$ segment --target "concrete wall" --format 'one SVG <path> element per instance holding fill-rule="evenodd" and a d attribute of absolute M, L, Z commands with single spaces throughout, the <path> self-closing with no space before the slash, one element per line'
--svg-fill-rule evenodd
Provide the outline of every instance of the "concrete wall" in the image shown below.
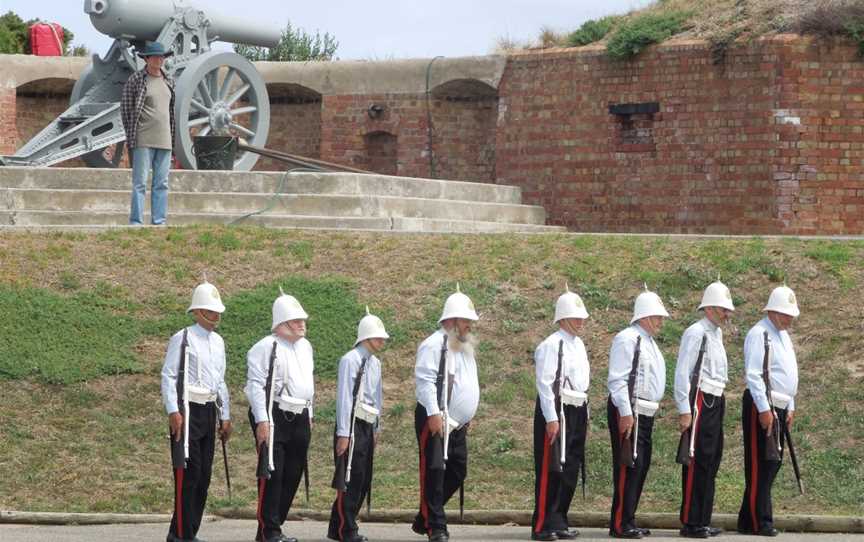
<path fill-rule="evenodd" d="M 732 47 L 723 62 L 716 63 L 706 42 L 678 41 L 651 48 L 631 62 L 613 62 L 597 47 L 473 58 L 371 62 L 257 64 L 270 89 L 273 115 L 269 147 L 373 170 L 401 175 L 482 181 L 521 186 L 526 202 L 544 205 L 551 221 L 579 231 L 831 234 L 864 234 L 864 67 L 852 43 L 829 43 L 793 36 L 781 36 Z M 10 152 L 20 133 L 30 133 L 58 103 L 32 96 L 16 101 L 8 83 L 0 88 L 0 152 Z M 656 104 L 657 110 L 614 114 L 609 107 L 630 104 Z M 284 169 L 280 164 L 261 160 L 257 169 Z M 42 66 L 37 76 L 48 78 L 52 71 Z M 53 70 L 75 71 L 59 63 Z"/>

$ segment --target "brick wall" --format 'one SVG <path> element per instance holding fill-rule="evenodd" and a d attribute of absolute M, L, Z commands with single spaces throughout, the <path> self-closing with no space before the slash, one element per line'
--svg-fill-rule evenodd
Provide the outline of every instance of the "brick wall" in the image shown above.
<path fill-rule="evenodd" d="M 16 94 L 17 104 L 15 120 L 15 142 L 10 154 L 26 143 L 54 120 L 69 107 L 69 95 L 65 94 L 24 92 Z M 58 165 L 64 167 L 85 167 L 84 161 L 79 158 L 64 162 Z"/>
<path fill-rule="evenodd" d="M 320 158 L 321 130 L 321 104 L 320 99 L 313 101 L 300 101 L 282 100 L 278 98 L 271 100 L 271 121 L 267 147 L 276 150 L 313 158 Z M 270 171 L 279 171 L 291 167 L 282 162 L 263 157 L 256 163 L 255 170 Z"/>
<path fill-rule="evenodd" d="M 5 154 L 12 154 L 16 150 L 17 138 L 16 118 L 17 114 L 17 109 L 16 90 L 13 88 L 0 87 L 0 153 Z"/>

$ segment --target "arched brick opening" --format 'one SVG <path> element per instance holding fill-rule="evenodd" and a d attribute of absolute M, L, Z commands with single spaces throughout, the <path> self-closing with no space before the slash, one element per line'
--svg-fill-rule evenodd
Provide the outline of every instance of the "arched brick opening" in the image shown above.
<path fill-rule="evenodd" d="M 322 95 L 316 91 L 302 85 L 287 83 L 273 83 L 267 85 L 271 109 L 271 120 L 267 148 L 313 158 L 320 158 Z M 286 170 L 286 164 L 264 157 L 255 166 L 255 170 Z"/>
<path fill-rule="evenodd" d="M 398 172 L 398 141 L 397 136 L 387 132 L 382 131 L 370 132 L 364 136 L 364 142 L 366 158 L 366 164 L 364 164 L 364 169 L 387 175 L 396 175 Z"/>
<path fill-rule="evenodd" d="M 69 107 L 69 99 L 76 80 L 65 78 L 45 78 L 31 81 L 16 88 L 16 105 L 15 132 L 17 140 L 15 146 L 16 150 L 21 147 L 39 132 L 53 121 Z"/>

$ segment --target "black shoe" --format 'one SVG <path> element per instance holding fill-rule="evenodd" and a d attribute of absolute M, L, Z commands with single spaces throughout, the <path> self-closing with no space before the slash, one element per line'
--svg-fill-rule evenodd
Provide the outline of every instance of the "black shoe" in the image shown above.
<path fill-rule="evenodd" d="M 779 531 L 775 528 L 771 527 L 764 527 L 754 534 L 760 536 L 771 537 L 775 537 L 779 535 Z"/>
<path fill-rule="evenodd" d="M 610 530 L 610 536 L 615 538 L 630 539 L 640 539 L 644 537 L 642 530 L 637 528 L 629 528 L 631 529 L 626 529 L 619 533 L 614 531 L 615 530 Z"/>
<path fill-rule="evenodd" d="M 559 540 L 571 540 L 577 538 L 580 534 L 578 530 L 568 528 L 568 529 L 557 531 L 555 533 Z"/>
<path fill-rule="evenodd" d="M 427 529 L 425 529 L 422 525 L 415 522 L 411 526 L 411 530 L 415 533 L 422 536 L 426 536 L 429 534 Z"/>
<path fill-rule="evenodd" d="M 273 537 L 267 538 L 265 542 L 298 542 L 298 539 L 291 537 L 289 537 L 283 534 L 275 535 Z"/>
<path fill-rule="evenodd" d="M 708 530 L 706 527 L 686 525 L 679 530 L 680 537 L 691 538 L 701 538 L 699 539 L 709 538 L 710 535 Z"/>
<path fill-rule="evenodd" d="M 708 526 L 707 529 L 710 537 L 715 537 L 723 533 L 724 532 L 722 528 Z"/>
<path fill-rule="evenodd" d="M 555 532 L 551 531 L 546 531 L 536 532 L 532 531 L 531 539 L 537 541 L 557 541 L 558 539 Z"/>
<path fill-rule="evenodd" d="M 431 533 L 428 536 L 429 542 L 449 542 L 449 535 L 447 531 L 443 529 L 433 529 Z"/>
<path fill-rule="evenodd" d="M 639 530 L 642 534 L 644 536 L 649 536 L 652 534 L 651 533 L 650 529 L 646 528 L 636 527 L 635 529 Z"/>
<path fill-rule="evenodd" d="M 356 534 L 348 537 L 344 538 L 342 542 L 368 542 L 368 538 L 362 535 Z"/>

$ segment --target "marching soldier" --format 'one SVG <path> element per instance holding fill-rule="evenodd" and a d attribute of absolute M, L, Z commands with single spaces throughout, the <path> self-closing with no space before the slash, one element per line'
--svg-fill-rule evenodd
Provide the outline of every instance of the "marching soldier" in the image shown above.
<path fill-rule="evenodd" d="M 208 494 L 216 436 L 217 417 L 221 421 L 217 435 L 226 442 L 231 436 L 232 426 L 229 416 L 229 395 L 225 380 L 226 359 L 223 339 L 215 330 L 225 309 L 217 289 L 206 281 L 195 288 L 187 313 L 191 312 L 196 323 L 174 334 L 169 342 L 161 374 L 161 392 L 169 423 L 172 461 L 174 467 L 175 501 L 174 510 L 167 538 L 168 542 L 191 541 L 196 540 Z"/>
<path fill-rule="evenodd" d="M 554 322 L 560 327 L 537 347 L 534 355 L 537 393 L 534 422 L 535 504 L 532 520 L 532 540 L 575 539 L 579 532 L 569 528 L 567 516 L 583 463 L 588 419 L 587 393 L 590 375 L 587 353 L 579 335 L 588 316 L 582 298 L 568 290 L 557 299 Z"/>
<path fill-rule="evenodd" d="M 800 313 L 794 292 L 786 286 L 774 288 L 763 311 L 768 314 L 747 333 L 744 346 L 746 389 L 743 396 L 742 417 L 745 463 L 745 489 L 737 523 L 737 530 L 742 533 L 750 533 L 765 536 L 775 536 L 779 533 L 773 526 L 771 492 L 772 484 L 782 464 L 783 432 L 791 427 L 795 410 L 795 397 L 798 385 L 798 367 L 793 343 L 787 330 Z"/>
<path fill-rule="evenodd" d="M 609 362 L 607 416 L 613 454 L 613 475 L 614 483 L 609 535 L 617 538 L 638 539 L 650 533 L 648 529 L 638 528 L 635 523 L 635 513 L 650 466 L 652 449 L 652 433 L 654 418 L 665 389 L 665 360 L 654 339 L 661 329 L 665 318 L 669 316 L 659 296 L 645 289 L 635 300 L 631 325 L 617 334 L 612 342 Z"/>
<path fill-rule="evenodd" d="M 367 537 L 359 535 L 356 519 L 364 499 L 371 488 L 373 456 L 380 429 L 379 417 L 382 410 L 382 383 L 380 362 L 374 354 L 381 350 L 389 337 L 381 320 L 377 316 L 369 314 L 367 306 L 367 314 L 359 321 L 357 337 L 354 348 L 342 357 L 339 363 L 336 399 L 336 422 L 334 442 L 335 471 L 333 485 L 337 492 L 337 497 L 332 506 L 327 538 L 344 542 L 367 542 Z"/>
<path fill-rule="evenodd" d="M 307 471 L 307 454 L 310 441 L 313 414 L 312 403 L 314 395 L 313 364 L 313 348 L 305 336 L 308 316 L 296 298 L 282 292 L 272 306 L 272 334 L 258 341 L 247 353 L 247 381 L 245 392 L 250 404 L 249 417 L 258 450 L 258 526 L 256 542 L 296 542 L 296 538 L 284 536 L 281 529 L 293 501 L 303 473 Z"/>
<path fill-rule="evenodd" d="M 686 329 L 681 340 L 675 375 L 674 398 L 679 414 L 679 426 L 686 457 L 678 459 L 682 464 L 682 502 L 680 514 L 681 536 L 691 538 L 706 538 L 719 535 L 723 530 L 710 526 L 715 494 L 715 480 L 721 461 L 724 441 L 723 422 L 725 411 L 724 389 L 728 379 L 727 360 L 721 327 L 727 320 L 734 307 L 729 289 L 720 281 L 708 285 L 698 309 L 704 311 L 704 317 Z"/>
<path fill-rule="evenodd" d="M 420 497 L 420 509 L 412 525 L 412 531 L 427 536 L 430 542 L 447 542 L 449 538 L 444 506 L 456 491 L 461 488 L 467 473 L 467 426 L 475 415 L 479 400 L 479 387 L 474 350 L 474 340 L 471 329 L 478 316 L 469 297 L 460 292 L 457 284 L 457 292 L 447 298 L 439 323 L 442 327 L 422 342 L 417 351 L 415 374 L 417 405 L 415 411 L 415 430 L 419 447 Z"/>

